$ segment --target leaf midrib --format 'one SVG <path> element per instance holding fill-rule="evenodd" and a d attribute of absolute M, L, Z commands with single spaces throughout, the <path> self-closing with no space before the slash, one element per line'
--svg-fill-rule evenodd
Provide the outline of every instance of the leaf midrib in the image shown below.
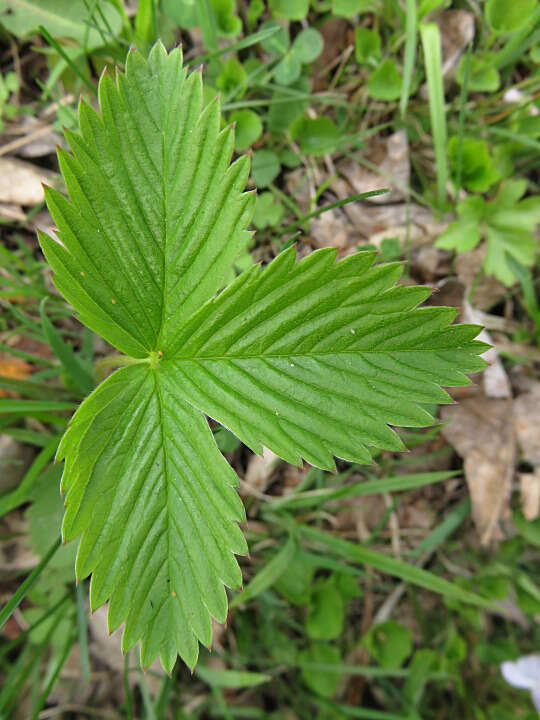
<path fill-rule="evenodd" d="M 190 362 L 237 360 L 259 359 L 263 360 L 270 359 L 281 359 L 318 357 L 366 354 L 420 353 L 433 352 L 457 351 L 467 349 L 465 346 L 459 346 L 447 348 L 422 348 L 386 349 L 368 349 L 327 351 L 318 353 L 315 352 L 297 353 L 248 354 L 237 355 L 187 356 L 174 356 L 170 358 L 164 358 L 161 362 L 179 362 L 183 361 Z"/>

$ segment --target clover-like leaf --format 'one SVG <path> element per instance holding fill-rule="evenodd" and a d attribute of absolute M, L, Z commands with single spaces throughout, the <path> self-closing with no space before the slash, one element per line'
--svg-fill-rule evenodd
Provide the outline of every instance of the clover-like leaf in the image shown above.
<path fill-rule="evenodd" d="M 467 196 L 457 207 L 458 220 L 452 223 L 436 242 L 436 247 L 463 252 L 473 250 L 483 237 L 488 244 L 483 265 L 486 272 L 493 275 L 506 285 L 510 287 L 516 280 L 513 261 L 527 268 L 533 264 L 538 248 L 534 232 L 540 221 L 540 200 L 536 195 L 521 200 L 527 189 L 526 180 L 510 180 L 501 185 L 498 194 L 489 203 L 479 196 Z"/>
<path fill-rule="evenodd" d="M 58 151 L 70 200 L 49 188 L 46 199 L 58 229 L 58 241 L 40 233 L 41 246 L 53 270 L 55 284 L 79 313 L 79 318 L 123 352 L 118 369 L 85 400 L 75 414 L 58 450 L 58 459 L 65 458 L 62 487 L 67 503 L 62 530 L 65 541 L 81 536 L 76 563 L 77 577 L 92 575 L 89 598 L 93 609 L 109 600 L 109 628 L 125 623 L 123 646 L 126 650 L 141 641 L 141 661 L 146 667 L 158 655 L 169 672 L 178 654 L 193 668 L 200 643 L 211 643 L 211 617 L 224 622 L 228 608 L 225 587 L 238 588 L 242 578 L 234 555 L 246 552 L 245 540 L 237 524 L 245 515 L 234 486 L 238 479 L 217 448 L 205 414 L 223 424 L 257 452 L 265 445 L 296 464 L 303 458 L 323 468 L 333 468 L 333 456 L 367 463 L 371 447 L 399 450 L 403 445 L 389 424 L 426 425 L 433 419 L 420 404 L 450 400 L 440 386 L 466 384 L 465 373 L 483 368 L 476 326 L 449 326 L 456 312 L 447 308 L 416 308 L 430 294 L 427 289 L 397 285 L 400 265 L 373 266 L 373 254 L 359 253 L 336 262 L 335 250 L 318 250 L 297 263 L 294 248 L 279 255 L 267 268 L 252 267 L 216 295 L 250 236 L 246 230 L 253 208 L 254 194 L 243 192 L 248 174 L 248 159 L 242 158 L 230 165 L 234 142 L 232 128 L 220 129 L 220 106 L 216 100 L 203 109 L 200 73 L 187 74 L 179 48 L 167 53 L 159 43 L 145 60 L 136 50 L 129 53 L 125 74 L 100 79 L 100 115 L 83 102 L 79 110 L 80 134 L 66 132 L 72 153 Z"/>

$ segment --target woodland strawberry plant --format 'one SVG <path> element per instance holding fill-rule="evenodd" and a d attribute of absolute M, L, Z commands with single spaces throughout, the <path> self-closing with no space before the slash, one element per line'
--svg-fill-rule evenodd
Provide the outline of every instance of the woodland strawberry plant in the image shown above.
<path fill-rule="evenodd" d="M 67 542 L 81 536 L 76 562 L 77 579 L 91 575 L 90 604 L 93 610 L 108 601 L 109 629 L 125 624 L 122 647 L 127 650 L 141 640 L 141 662 L 147 667 L 158 654 L 169 672 L 179 655 L 192 668 L 197 660 L 199 643 L 211 645 L 212 617 L 223 623 L 227 614 L 227 588 L 239 588 L 243 581 L 235 556 L 248 550 L 238 523 L 244 519 L 244 508 L 234 488 L 238 478 L 216 446 L 206 415 L 228 428 L 255 453 L 265 445 L 291 464 L 304 460 L 323 469 L 334 469 L 334 456 L 353 462 L 370 463 L 370 448 L 405 449 L 391 425 L 422 427 L 434 421 L 423 405 L 451 401 L 442 387 L 468 384 L 465 374 L 484 368 L 476 325 L 452 325 L 455 309 L 417 306 L 429 297 L 429 288 L 399 286 L 400 263 L 373 266 L 374 254 L 362 251 L 337 261 L 335 249 L 317 250 L 298 262 L 294 247 L 282 252 L 266 267 L 252 266 L 221 291 L 225 275 L 250 238 L 249 226 L 255 195 L 244 191 L 250 170 L 247 156 L 230 163 L 234 145 L 234 129 L 221 126 L 219 100 L 203 108 L 201 74 L 186 72 L 179 48 L 169 53 L 157 43 L 146 60 L 137 50 L 129 53 L 125 74 L 103 75 L 99 87 L 100 115 L 82 101 L 79 108 L 80 133 L 65 131 L 72 153 L 59 149 L 59 162 L 71 200 L 49 187 L 46 194 L 60 242 L 40 233 L 40 243 L 54 273 L 55 284 L 77 311 L 80 320 L 122 352 L 114 358 L 118 368 L 88 396 L 76 412 L 58 450 L 57 460 L 65 459 L 61 488 L 67 504 L 61 533 Z"/>

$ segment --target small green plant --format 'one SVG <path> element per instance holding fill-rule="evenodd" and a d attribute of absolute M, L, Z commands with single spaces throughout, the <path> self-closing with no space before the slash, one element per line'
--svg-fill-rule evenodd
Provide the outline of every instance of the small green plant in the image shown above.
<path fill-rule="evenodd" d="M 313 61 L 321 54 L 323 47 L 323 39 L 320 33 L 314 28 L 307 28 L 300 31 L 291 43 L 288 31 L 274 21 L 268 21 L 261 26 L 262 30 L 274 28 L 279 29 L 274 35 L 261 43 L 262 47 L 271 54 L 281 58 L 274 71 L 276 81 L 281 85 L 288 86 L 295 82 L 301 77 L 302 65 Z"/>
<path fill-rule="evenodd" d="M 17 91 L 19 86 L 16 74 L 12 72 L 9 72 L 4 75 L 0 74 L 0 131 L 2 131 L 4 127 L 4 119 L 10 119 L 16 115 L 19 110 L 15 105 L 10 104 L 9 100 L 12 94 Z"/>
<path fill-rule="evenodd" d="M 459 252 L 466 252 L 475 248 L 481 240 L 486 240 L 487 248 L 483 266 L 486 272 L 493 275 L 506 285 L 511 285 L 518 279 L 514 263 L 527 267 L 533 264 L 538 249 L 534 231 L 540 221 L 540 197 L 536 196 L 522 199 L 527 189 L 527 180 L 511 180 L 502 184 L 498 194 L 490 201 L 486 201 L 482 196 L 470 195 L 457 206 L 458 220 L 452 223 L 436 242 L 436 247 Z"/>
<path fill-rule="evenodd" d="M 429 296 L 429 288 L 396 285 L 402 269 L 399 263 L 374 266 L 374 253 L 360 252 L 336 262 L 335 249 L 319 249 L 298 262 L 293 246 L 280 254 L 267 267 L 251 266 L 217 295 L 232 265 L 251 239 L 247 228 L 255 201 L 254 192 L 243 192 L 250 170 L 247 156 L 229 165 L 235 143 L 232 127 L 221 129 L 218 99 L 203 108 L 201 73 L 186 73 L 179 48 L 169 53 L 157 43 L 146 61 L 138 51 L 129 52 L 125 74 L 103 75 L 99 88 L 101 116 L 83 101 L 79 107 L 80 134 L 65 131 L 73 154 L 59 149 L 59 162 L 71 200 L 49 187 L 45 193 L 61 243 L 40 232 L 40 241 L 58 288 L 78 312 L 80 320 L 125 354 L 110 356 L 110 367 L 120 367 L 86 398 L 73 417 L 58 449 L 57 460 L 66 459 L 61 484 L 66 506 L 62 529 L 65 542 L 82 535 L 75 564 L 78 580 L 91 574 L 90 603 L 92 610 L 109 601 L 108 620 L 111 631 L 125 621 L 123 648 L 128 650 L 141 640 L 141 665 L 148 666 L 158 654 L 169 672 L 179 655 L 192 668 L 197 661 L 199 641 L 210 646 L 213 617 L 222 623 L 228 614 L 225 587 L 240 588 L 243 579 L 234 555 L 248 551 L 238 524 L 245 515 L 236 491 L 237 477 L 220 452 L 205 416 L 220 422 L 256 453 L 266 446 L 291 463 L 306 461 L 325 470 L 335 468 L 334 457 L 367 464 L 377 448 L 399 451 L 405 447 L 390 425 L 427 426 L 434 420 L 424 405 L 451 402 L 442 387 L 469 383 L 464 373 L 482 370 L 485 345 L 475 340 L 478 326 L 453 324 L 454 308 L 416 307 Z M 340 590 L 320 587 L 311 600 L 320 609 L 323 596 Z M 323 642 L 314 652 L 317 657 L 333 653 Z M 424 574 L 412 568 L 410 578 L 425 584 Z M 312 615 L 311 632 L 321 632 Z"/>

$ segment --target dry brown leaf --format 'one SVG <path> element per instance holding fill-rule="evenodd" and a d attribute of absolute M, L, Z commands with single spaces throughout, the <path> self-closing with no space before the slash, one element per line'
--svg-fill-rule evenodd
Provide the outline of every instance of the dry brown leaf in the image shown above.
<path fill-rule="evenodd" d="M 412 249 L 432 245 L 434 241 L 447 227 L 447 223 L 439 222 L 428 209 L 416 204 L 411 204 L 408 208 L 406 203 L 383 205 L 370 205 L 366 203 L 358 202 L 345 205 L 343 210 L 350 220 L 356 232 L 376 247 L 380 247 L 381 241 L 386 237 L 397 237 L 404 249 L 407 244 Z M 332 189 L 341 200 L 351 194 L 351 190 L 343 179 L 338 178 L 332 185 Z"/>
<path fill-rule="evenodd" d="M 338 166 L 339 172 L 347 181 L 352 191 L 347 194 L 362 193 L 387 188 L 391 191 L 386 194 L 370 198 L 367 202 L 384 205 L 405 199 L 406 189 L 409 185 L 410 175 L 409 150 L 406 132 L 401 130 L 386 138 L 373 137 L 368 143 L 363 153 L 364 159 L 378 168 L 378 172 L 368 169 L 351 158 L 344 159 Z"/>
<path fill-rule="evenodd" d="M 277 464 L 280 460 L 279 456 L 264 446 L 262 455 L 255 454 L 250 458 L 243 482 L 240 488 L 240 495 L 250 494 L 250 490 L 256 493 L 263 493 L 266 489 Z"/>
<path fill-rule="evenodd" d="M 87 621 L 91 635 L 91 641 L 89 647 L 91 654 L 117 673 L 123 673 L 125 661 L 122 651 L 122 636 L 123 626 L 109 634 L 107 618 L 107 606 L 102 606 L 91 614 Z M 151 695 L 156 695 L 161 685 L 161 678 L 165 674 L 158 657 L 150 667 L 151 672 L 147 673 L 145 677 Z M 129 673 L 129 682 L 131 686 L 138 685 L 138 677 L 136 673 Z"/>
<path fill-rule="evenodd" d="M 35 554 L 30 544 L 27 522 L 21 510 L 15 510 L 3 516 L 0 520 L 0 537 L 4 538 L 0 544 L 0 573 L 14 576 L 34 568 L 38 564 L 40 559 Z"/>
<path fill-rule="evenodd" d="M 523 454 L 524 458 L 534 465 L 540 468 L 540 382 L 530 383 L 530 391 L 519 395 L 514 402 L 514 417 L 515 429 L 519 445 Z"/>
<path fill-rule="evenodd" d="M 9 222 L 24 222 L 26 218 L 26 215 L 19 206 L 12 204 L 0 203 L 0 217 L 5 220 Z"/>
<path fill-rule="evenodd" d="M 0 376 L 16 379 L 24 379 L 32 372 L 32 366 L 22 359 L 10 355 L 6 353 L 2 353 L 0 356 Z M 0 389 L 0 397 L 6 397 L 6 391 Z"/>
<path fill-rule="evenodd" d="M 12 204 L 25 207 L 32 207 L 43 202 L 44 198 L 42 183 L 50 183 L 51 174 L 32 164 L 10 157 L 0 157 L 0 203 Z"/>
<path fill-rule="evenodd" d="M 508 398 L 513 397 L 509 380 L 490 335 L 485 328 L 478 334 L 477 339 L 492 346 L 481 356 L 490 364 L 482 374 L 482 382 L 485 395 L 491 398 Z M 476 324 L 482 324 L 484 316 L 474 308 L 465 300 L 462 316 L 464 322 Z"/>
<path fill-rule="evenodd" d="M 475 19 L 474 14 L 468 11 L 459 9 L 443 11 L 436 17 L 435 22 L 439 25 L 441 32 L 443 63 L 442 73 L 444 78 L 449 79 L 453 78 L 457 69 L 462 54 L 469 43 L 473 40 L 475 33 Z"/>
<path fill-rule="evenodd" d="M 314 242 L 314 245 L 318 248 L 333 246 L 342 249 L 353 245 L 360 240 L 349 221 L 344 213 L 336 209 L 328 211 L 311 221 L 310 226 L 310 236 Z"/>
<path fill-rule="evenodd" d="M 26 472 L 34 457 L 34 451 L 32 447 L 19 442 L 14 438 L 5 434 L 0 434 L 0 493 L 6 492 L 17 486 Z"/>
<path fill-rule="evenodd" d="M 525 518 L 530 521 L 536 520 L 540 514 L 540 469 L 536 469 L 533 473 L 519 473 L 522 512 Z"/>
<path fill-rule="evenodd" d="M 466 288 L 466 296 L 474 285 L 473 301 L 476 309 L 483 310 L 488 310 L 507 294 L 507 288 L 494 277 L 490 275 L 486 275 L 482 271 L 482 266 L 486 252 L 486 244 L 482 244 L 470 252 L 456 254 L 454 261 L 454 266 L 457 276 Z"/>
<path fill-rule="evenodd" d="M 511 493 L 516 451 L 514 427 L 512 420 L 512 400 L 487 398 L 479 393 L 476 397 L 462 400 L 458 406 L 445 406 L 441 411 L 442 420 L 450 422 L 442 430 L 443 434 L 464 460 L 464 469 L 472 504 L 472 512 L 482 545 L 488 544 L 490 540 L 501 536 L 498 525 Z"/>
<path fill-rule="evenodd" d="M 16 154 L 21 157 L 32 158 L 55 154 L 58 145 L 66 145 L 62 135 L 54 131 L 51 125 L 44 125 L 42 120 L 30 115 L 22 115 L 19 121 L 19 126 L 17 129 L 20 135 L 20 143 L 25 142 L 16 150 Z"/>

